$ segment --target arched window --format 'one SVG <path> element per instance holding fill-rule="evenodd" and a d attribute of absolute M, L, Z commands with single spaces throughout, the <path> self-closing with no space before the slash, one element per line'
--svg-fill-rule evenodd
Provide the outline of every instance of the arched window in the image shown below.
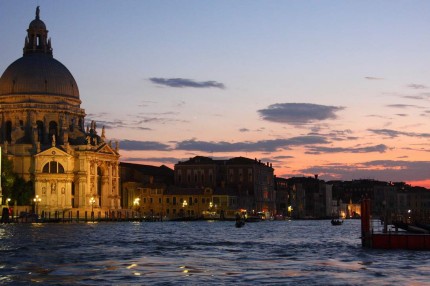
<path fill-rule="evenodd" d="M 42 121 L 38 121 L 36 122 L 37 128 L 37 141 L 43 144 L 44 142 L 44 125 Z"/>
<path fill-rule="evenodd" d="M 46 163 L 43 168 L 42 172 L 45 173 L 64 173 L 64 167 L 59 163 L 55 161 L 51 161 L 51 162 Z"/>
<path fill-rule="evenodd" d="M 69 131 L 73 132 L 74 131 L 75 119 L 76 118 L 72 118 L 70 122 L 69 129 Z"/>
<path fill-rule="evenodd" d="M 4 139 L 10 143 L 12 140 L 11 136 L 12 132 L 12 123 L 11 121 L 7 121 L 5 125 L 5 131 L 6 135 L 5 133 L 6 138 Z"/>

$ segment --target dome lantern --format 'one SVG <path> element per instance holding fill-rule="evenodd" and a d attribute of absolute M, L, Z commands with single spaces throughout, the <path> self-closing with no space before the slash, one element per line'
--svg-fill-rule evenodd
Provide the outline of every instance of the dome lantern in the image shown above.
<path fill-rule="evenodd" d="M 37 5 L 36 12 L 36 17 L 30 24 L 27 30 L 27 34 L 23 51 L 24 56 L 36 53 L 40 53 L 45 54 L 52 57 L 52 51 L 51 42 L 48 38 L 48 31 L 44 22 L 40 18 L 40 9 Z"/>

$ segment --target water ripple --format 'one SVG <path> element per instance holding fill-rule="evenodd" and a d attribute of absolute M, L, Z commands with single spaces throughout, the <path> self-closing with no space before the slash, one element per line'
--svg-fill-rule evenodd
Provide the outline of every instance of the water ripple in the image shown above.
<path fill-rule="evenodd" d="M 5 285 L 176 285 L 263 285 L 377 285 L 425 285 L 430 267 L 429 252 L 368 250 L 361 247 L 359 239 L 359 221 L 346 221 L 341 227 L 331 227 L 329 221 L 283 221 L 250 223 L 239 229 L 235 228 L 233 222 L 172 222 L 138 223 L 56 224 L 20 224 L 0 225 L 0 284 Z"/>

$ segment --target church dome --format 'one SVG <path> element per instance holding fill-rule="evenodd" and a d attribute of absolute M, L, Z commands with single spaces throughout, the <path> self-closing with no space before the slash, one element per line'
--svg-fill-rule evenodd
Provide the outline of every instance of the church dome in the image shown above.
<path fill-rule="evenodd" d="M 34 94 L 51 95 L 71 97 L 79 99 L 79 91 L 75 80 L 69 70 L 61 63 L 55 59 L 46 55 L 34 53 L 36 54 L 26 55 L 12 63 L 5 71 L 0 79 L 0 97 L 6 95 L 25 95 Z"/>
<path fill-rule="evenodd" d="M 36 54 L 25 55 L 11 64 L 4 72 L 0 79 L 0 96 L 21 95 L 35 95 L 40 94 L 47 95 L 64 96 L 79 99 L 79 91 L 75 79 L 67 68 L 60 62 L 53 58 L 41 53 L 34 53 Z"/>
<path fill-rule="evenodd" d="M 7 96 L 28 95 L 32 97 L 37 95 L 66 97 L 72 99 L 79 99 L 79 92 L 78 87 L 74 78 L 68 69 L 60 62 L 52 57 L 51 41 L 48 37 L 48 31 L 44 22 L 39 17 L 39 7 L 37 7 L 36 14 L 36 18 L 30 23 L 25 40 L 23 52 L 23 56 L 11 64 L 4 72 L 0 79 L 0 99 Z"/>

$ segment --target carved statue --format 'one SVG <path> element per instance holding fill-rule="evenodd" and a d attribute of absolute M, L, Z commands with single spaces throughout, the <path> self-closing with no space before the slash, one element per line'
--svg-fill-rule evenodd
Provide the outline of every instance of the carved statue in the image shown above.
<path fill-rule="evenodd" d="M 56 192 L 56 182 L 52 182 L 51 185 L 51 194 L 55 194 Z"/>

